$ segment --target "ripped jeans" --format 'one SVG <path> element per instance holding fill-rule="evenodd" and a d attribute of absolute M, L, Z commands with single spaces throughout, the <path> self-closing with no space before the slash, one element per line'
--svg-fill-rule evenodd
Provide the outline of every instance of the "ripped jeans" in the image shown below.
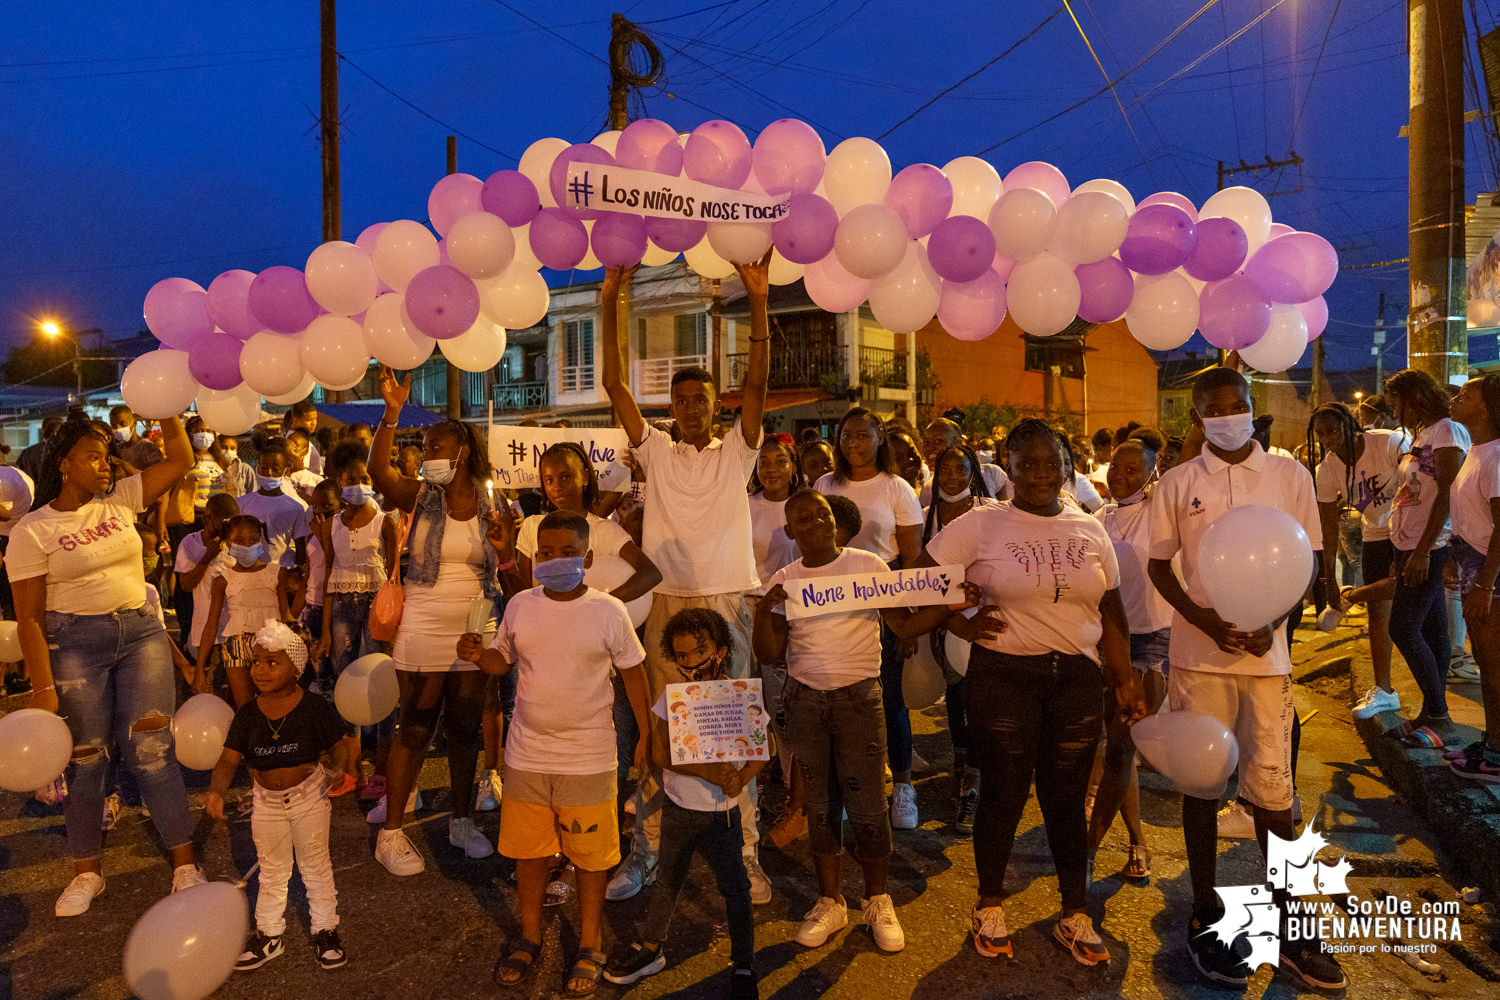
<path fill-rule="evenodd" d="M 382 652 L 382 646 L 371 636 L 369 624 L 375 592 L 329 592 L 323 614 L 327 615 L 330 635 L 329 657 L 333 676 L 337 678 L 351 662 L 365 655 Z M 394 737 L 397 713 L 393 712 L 373 727 L 378 739 L 388 740 Z M 354 737 L 360 735 L 360 727 L 352 723 L 347 723 L 347 735 Z"/>
<path fill-rule="evenodd" d="M 60 715 L 68 724 L 77 751 L 97 750 L 85 760 L 72 759 L 65 773 L 69 792 L 64 811 L 70 852 L 75 860 L 90 860 L 100 856 L 108 752 L 111 745 L 119 747 L 120 761 L 133 776 L 164 845 L 169 849 L 191 843 L 192 829 L 183 777 L 175 754 L 172 728 L 132 731 L 134 724 L 155 717 L 171 717 L 175 711 L 175 669 L 167 636 L 158 620 L 145 608 L 102 615 L 79 615 L 47 611 L 46 626 Z"/>

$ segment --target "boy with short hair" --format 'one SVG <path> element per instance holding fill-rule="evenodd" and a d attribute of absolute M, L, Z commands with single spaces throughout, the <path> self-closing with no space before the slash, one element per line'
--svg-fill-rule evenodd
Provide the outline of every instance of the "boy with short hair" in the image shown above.
<path fill-rule="evenodd" d="M 258 456 L 257 491 L 239 498 L 240 513 L 255 517 L 266 526 L 268 558 L 286 568 L 295 564 L 306 566 L 306 540 L 309 530 L 306 504 L 299 498 L 283 491 L 283 481 L 293 467 L 287 444 L 281 438 L 268 440 Z"/>
<path fill-rule="evenodd" d="M 182 630 L 182 645 L 190 658 L 196 662 L 198 645 L 203 634 L 210 605 L 214 578 L 235 564 L 227 550 L 226 522 L 241 513 L 236 498 L 226 493 L 219 493 L 209 497 L 203 513 L 203 529 L 184 536 L 179 545 L 173 569 L 178 575 L 177 586 L 193 594 L 193 613 L 189 629 Z M 223 627 L 229 618 L 226 606 L 221 613 L 215 641 L 207 666 L 211 680 L 217 671 L 223 655 L 218 645 L 223 639 Z"/>

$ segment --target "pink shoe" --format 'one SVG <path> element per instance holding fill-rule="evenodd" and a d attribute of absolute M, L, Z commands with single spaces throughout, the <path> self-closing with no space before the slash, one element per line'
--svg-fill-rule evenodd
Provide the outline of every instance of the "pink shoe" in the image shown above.
<path fill-rule="evenodd" d="M 384 776 L 378 775 L 371 775 L 359 791 L 358 796 L 359 801 L 372 801 L 378 799 L 386 794 L 386 780 Z"/>

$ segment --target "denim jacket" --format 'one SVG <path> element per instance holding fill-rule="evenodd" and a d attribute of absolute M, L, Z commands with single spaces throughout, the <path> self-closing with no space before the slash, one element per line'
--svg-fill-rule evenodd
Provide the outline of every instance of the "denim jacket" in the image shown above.
<path fill-rule="evenodd" d="M 441 553 L 446 521 L 446 495 L 443 488 L 422 483 L 414 508 L 407 548 L 410 557 L 404 580 L 407 586 L 431 588 L 436 584 L 441 562 Z M 497 552 L 486 540 L 483 546 L 485 564 L 484 595 L 494 600 L 499 597 Z M 478 505 L 478 516 L 483 534 L 492 507 L 482 483 L 474 481 Z"/>

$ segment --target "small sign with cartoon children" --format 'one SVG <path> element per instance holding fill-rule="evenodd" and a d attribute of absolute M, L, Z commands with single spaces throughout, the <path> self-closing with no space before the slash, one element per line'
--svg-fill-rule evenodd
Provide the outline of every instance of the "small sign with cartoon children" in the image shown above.
<path fill-rule="evenodd" d="M 673 764 L 768 760 L 768 721 L 759 678 L 672 683 L 667 686 L 666 694 L 669 735 Z"/>

